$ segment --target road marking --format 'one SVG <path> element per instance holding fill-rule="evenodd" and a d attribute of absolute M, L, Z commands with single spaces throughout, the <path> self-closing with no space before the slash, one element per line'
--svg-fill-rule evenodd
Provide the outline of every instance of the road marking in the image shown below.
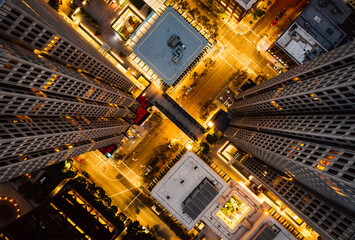
<path fill-rule="evenodd" d="M 226 61 L 224 57 L 220 56 L 233 70 L 237 71 L 237 69 L 232 66 L 228 61 Z M 238 58 L 237 60 L 239 61 Z"/>
<path fill-rule="evenodd" d="M 226 47 L 233 39 L 236 35 L 234 35 L 224 46 Z"/>
<path fill-rule="evenodd" d="M 222 37 L 221 36 L 219 40 L 221 40 L 223 37 L 224 39 L 224 37 L 230 30 L 230 28 L 228 28 L 228 30 L 224 33 Z"/>
<path fill-rule="evenodd" d="M 249 28 L 251 32 L 255 34 L 256 36 L 260 38 L 260 36 L 254 32 L 251 28 Z"/>
<path fill-rule="evenodd" d="M 122 161 L 121 164 L 125 165 L 127 169 L 128 167 L 129 171 L 133 173 L 139 180 L 141 178 L 132 170 Z M 112 166 L 113 166 L 110 162 L 109 164 Z"/>
<path fill-rule="evenodd" d="M 134 189 L 138 189 L 135 187 L 133 188 L 127 189 L 118 193 L 108 196 L 108 197 L 112 197 L 126 192 L 130 191 Z"/>
<path fill-rule="evenodd" d="M 128 180 L 136 187 L 138 187 L 138 184 L 137 184 L 131 180 L 132 179 L 127 176 L 131 173 L 129 172 L 127 175 L 124 173 L 118 168 L 114 165 L 112 165 L 109 161 L 109 165 L 111 165 L 113 167 Z M 127 167 L 131 172 L 135 174 L 138 179 L 136 180 L 139 181 L 140 179 L 140 177 L 134 173 L 131 169 Z M 123 163 L 125 165 L 122 161 L 121 163 Z"/>
<path fill-rule="evenodd" d="M 106 176 L 98 169 L 96 170 L 105 178 L 111 181 L 115 181 L 119 182 L 121 180 L 116 179 L 112 179 Z"/>
<path fill-rule="evenodd" d="M 141 193 L 140 191 L 138 195 L 137 193 L 137 196 L 128 204 L 124 210 L 125 212 L 126 210 L 138 197 Z"/>
<path fill-rule="evenodd" d="M 243 65 L 243 63 L 232 53 L 226 48 L 224 49 L 231 55 L 240 63 Z M 223 57 L 222 58 L 230 65 Z"/>
<path fill-rule="evenodd" d="M 241 36 L 251 44 L 254 44 L 252 42 L 247 39 L 247 38 L 242 35 Z"/>

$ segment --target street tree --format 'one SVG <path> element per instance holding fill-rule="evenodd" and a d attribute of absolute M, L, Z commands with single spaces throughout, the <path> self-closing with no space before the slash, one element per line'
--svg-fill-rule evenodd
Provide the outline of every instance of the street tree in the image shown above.
<path fill-rule="evenodd" d="M 183 8 L 181 9 L 187 10 L 185 9 L 190 9 L 189 4 L 187 1 L 182 1 L 181 7 Z"/>
<path fill-rule="evenodd" d="M 241 84 L 247 79 L 248 79 L 248 73 L 244 70 L 238 70 L 234 73 L 233 73 L 230 79 L 233 81 L 233 84 L 236 88 L 237 87 Z"/>
<path fill-rule="evenodd" d="M 194 19 L 195 17 L 195 15 L 198 10 L 197 8 L 193 8 L 187 12 L 193 17 Z"/>
<path fill-rule="evenodd" d="M 100 187 L 95 187 L 94 196 L 99 199 L 102 199 L 104 197 L 105 193 L 105 191 Z"/>
<path fill-rule="evenodd" d="M 265 13 L 265 11 L 258 8 L 257 7 L 253 13 L 254 19 L 255 20 L 258 18 L 262 17 Z"/>
<path fill-rule="evenodd" d="M 65 172 L 64 175 L 65 178 L 74 178 L 77 174 L 77 172 L 73 170 L 69 170 Z"/>
<path fill-rule="evenodd" d="M 122 240 L 152 240 L 156 239 L 148 232 L 147 234 L 140 224 L 139 221 L 136 220 L 128 224 L 127 229 L 127 234 L 123 236 Z"/>
<path fill-rule="evenodd" d="M 150 117 L 148 123 L 149 128 L 154 128 L 158 126 L 162 123 L 163 119 L 163 117 L 161 113 L 157 111 L 155 111 Z"/>
<path fill-rule="evenodd" d="M 209 154 L 208 153 L 210 149 L 210 147 L 208 143 L 206 142 L 202 142 L 200 145 L 200 150 L 203 155 Z"/>
<path fill-rule="evenodd" d="M 59 10 L 60 2 L 60 0 L 49 0 L 48 3 L 51 7 L 57 11 Z"/>
<path fill-rule="evenodd" d="M 256 84 L 259 84 L 264 82 L 268 79 L 266 75 L 261 74 L 257 76 L 254 81 Z"/>
<path fill-rule="evenodd" d="M 120 151 L 115 153 L 114 152 L 113 159 L 117 161 L 122 160 L 128 155 L 122 151 Z"/>
<path fill-rule="evenodd" d="M 184 87 L 183 85 L 179 91 L 180 94 L 184 94 L 188 89 L 186 85 L 184 85 Z"/>
<path fill-rule="evenodd" d="M 195 70 L 192 74 L 193 81 L 194 79 L 195 81 L 198 77 L 199 75 Z"/>
<path fill-rule="evenodd" d="M 106 195 L 104 195 L 101 199 L 102 204 L 106 207 L 108 208 L 111 204 L 112 202 L 111 198 Z"/>
<path fill-rule="evenodd" d="M 77 180 L 80 184 L 85 185 L 86 185 L 87 180 L 86 179 L 84 176 L 79 176 L 76 178 L 76 182 Z"/>
<path fill-rule="evenodd" d="M 212 145 L 217 143 L 219 138 L 217 134 L 215 133 L 211 134 L 208 134 L 206 137 L 206 141 L 210 144 Z"/>
<path fill-rule="evenodd" d="M 111 214 L 116 214 L 118 211 L 118 207 L 114 205 L 111 205 L 108 210 L 109 210 L 109 212 L 113 213 Z"/>
<path fill-rule="evenodd" d="M 121 221 L 124 222 L 127 220 L 127 216 L 123 213 L 121 212 L 117 215 Z"/>

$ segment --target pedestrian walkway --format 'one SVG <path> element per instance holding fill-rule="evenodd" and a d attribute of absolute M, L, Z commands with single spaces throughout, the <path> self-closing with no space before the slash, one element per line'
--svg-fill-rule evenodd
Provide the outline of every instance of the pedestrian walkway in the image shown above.
<path fill-rule="evenodd" d="M 197 141 L 202 138 L 205 131 L 204 127 L 201 125 L 190 115 L 177 103 L 169 96 L 161 90 L 157 88 L 153 83 L 146 91 L 146 96 L 163 114 L 167 117 L 188 136 L 195 141 Z"/>

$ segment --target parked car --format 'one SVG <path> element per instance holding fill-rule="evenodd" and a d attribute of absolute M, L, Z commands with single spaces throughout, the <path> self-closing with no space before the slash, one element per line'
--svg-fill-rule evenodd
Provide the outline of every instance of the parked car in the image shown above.
<path fill-rule="evenodd" d="M 272 27 L 277 24 L 278 20 L 278 18 L 277 18 L 271 23 L 271 27 Z"/>
<path fill-rule="evenodd" d="M 159 209 L 160 208 L 155 205 L 154 205 L 150 208 L 158 215 L 162 214 L 161 213 L 161 210 Z"/>
<path fill-rule="evenodd" d="M 84 177 L 88 179 L 89 177 L 90 179 L 90 175 L 85 171 L 83 171 L 82 174 Z"/>
<path fill-rule="evenodd" d="M 194 87 L 189 87 L 185 93 L 185 95 L 189 95 L 188 94 L 193 88 Z"/>
<path fill-rule="evenodd" d="M 271 24 L 271 28 L 272 27 L 277 24 L 279 20 L 283 17 L 286 11 L 286 9 L 283 9 L 277 16 L 273 21 Z"/>
<path fill-rule="evenodd" d="M 143 175 L 147 175 L 152 169 L 152 168 L 153 167 L 149 166 L 144 170 Z"/>
<path fill-rule="evenodd" d="M 279 67 L 275 65 L 273 68 L 279 73 L 282 73 L 282 68 Z"/>

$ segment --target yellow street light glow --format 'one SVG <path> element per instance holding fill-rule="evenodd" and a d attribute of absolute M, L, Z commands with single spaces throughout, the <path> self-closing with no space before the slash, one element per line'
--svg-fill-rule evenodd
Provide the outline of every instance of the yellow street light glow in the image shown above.
<path fill-rule="evenodd" d="M 78 7 L 78 9 L 77 7 L 73 13 L 73 15 L 77 14 L 80 10 L 80 7 Z"/>
<path fill-rule="evenodd" d="M 207 124 L 208 127 L 210 128 L 214 126 L 214 125 L 210 120 Z"/>
<path fill-rule="evenodd" d="M 191 143 L 188 143 L 186 146 L 187 150 L 191 150 L 193 147 Z"/>

